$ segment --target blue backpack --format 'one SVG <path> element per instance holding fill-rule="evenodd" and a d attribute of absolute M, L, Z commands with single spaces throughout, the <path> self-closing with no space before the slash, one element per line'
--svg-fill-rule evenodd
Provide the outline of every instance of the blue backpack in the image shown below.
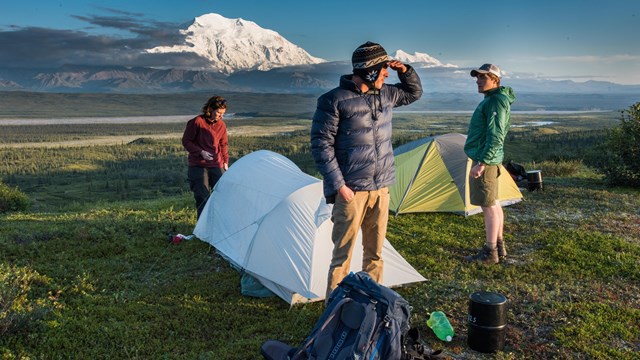
<path fill-rule="evenodd" d="M 272 340 L 265 342 L 260 350 L 266 360 L 345 360 L 349 359 L 386 360 L 399 360 L 404 358 L 403 342 L 410 326 L 411 307 L 407 301 L 394 291 L 377 283 L 366 272 L 350 273 L 329 296 L 326 309 L 315 325 L 311 333 L 299 348 L 292 348 L 280 342 Z"/>

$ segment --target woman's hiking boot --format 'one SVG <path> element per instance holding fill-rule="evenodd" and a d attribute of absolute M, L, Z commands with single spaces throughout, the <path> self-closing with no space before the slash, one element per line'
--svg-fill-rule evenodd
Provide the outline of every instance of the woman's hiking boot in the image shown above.
<path fill-rule="evenodd" d="M 497 251 L 499 259 L 503 261 L 506 260 L 507 254 L 505 244 L 503 239 L 497 239 Z"/>
<path fill-rule="evenodd" d="M 490 248 L 484 245 L 479 251 L 476 255 L 467 256 L 463 259 L 470 262 L 478 262 L 486 264 L 495 264 L 499 263 L 499 260 L 497 248 Z"/>

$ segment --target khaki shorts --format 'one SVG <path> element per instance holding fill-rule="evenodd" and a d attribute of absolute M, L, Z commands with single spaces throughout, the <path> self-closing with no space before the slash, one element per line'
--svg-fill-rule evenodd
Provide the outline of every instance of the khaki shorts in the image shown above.
<path fill-rule="evenodd" d="M 498 198 L 498 178 L 500 174 L 499 166 L 495 165 L 485 165 L 485 169 L 481 177 L 476 179 L 469 176 L 470 190 L 470 203 L 477 206 L 488 207 L 495 205 L 496 201 Z"/>

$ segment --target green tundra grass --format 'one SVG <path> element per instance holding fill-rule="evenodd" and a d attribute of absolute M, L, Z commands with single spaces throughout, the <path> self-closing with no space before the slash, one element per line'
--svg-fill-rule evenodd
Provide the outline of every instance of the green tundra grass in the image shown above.
<path fill-rule="evenodd" d="M 186 155 L 177 138 L 152 139 L 153 133 L 179 134 L 184 124 L 165 124 L 152 131 L 137 125 L 46 127 L 37 132 L 30 126 L 1 126 L 0 145 L 40 142 L 53 144 L 47 147 L 0 147 L 0 176 L 3 182 L 26 193 L 31 201 L 29 211 L 0 215 L 0 356 L 5 359 L 260 359 L 259 346 L 268 339 L 277 339 L 296 345 L 304 339 L 323 310 L 319 303 L 291 307 L 279 298 L 251 298 L 240 295 L 240 274 L 205 243 L 196 239 L 176 245 L 168 242 L 168 234 L 190 234 L 195 224 L 195 209 L 186 181 Z M 640 350 L 640 190 L 607 187 L 591 162 L 595 146 L 616 122 L 616 113 L 574 114 L 513 116 L 516 125 L 534 121 L 553 122 L 547 125 L 514 127 L 507 142 L 507 158 L 543 172 L 543 192 L 524 192 L 524 202 L 505 208 L 508 261 L 496 266 L 468 265 L 462 259 L 482 244 L 484 227 L 481 214 L 467 218 L 450 214 L 409 214 L 390 218 L 388 237 L 394 246 L 428 281 L 396 289 L 413 307 L 412 323 L 420 329 L 426 345 L 456 359 L 635 359 Z M 232 161 L 257 149 L 270 149 L 291 158 L 305 172 L 316 175 L 308 147 L 308 130 L 273 131 L 267 136 L 254 136 L 240 128 L 267 126 L 310 126 L 308 118 L 297 116 L 229 120 L 230 133 L 245 134 L 230 137 Z M 468 347 L 466 318 L 469 295 L 478 290 L 497 291 L 509 297 L 505 349 L 494 355 L 477 353 Z M 466 114 L 397 114 L 394 139 L 395 145 L 433 133 L 465 132 Z M 457 333 L 451 343 L 440 342 L 425 325 L 430 311 L 444 310 Z M 137 141 L 91 146 L 92 137 L 140 135 Z M 88 144 L 67 147 L 65 140 L 86 139 Z"/>

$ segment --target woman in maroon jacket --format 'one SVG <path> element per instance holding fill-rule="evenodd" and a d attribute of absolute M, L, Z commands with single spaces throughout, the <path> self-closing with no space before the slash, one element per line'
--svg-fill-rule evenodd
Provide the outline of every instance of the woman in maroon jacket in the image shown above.
<path fill-rule="evenodd" d="M 229 159 L 228 154 L 228 138 L 226 124 L 222 119 L 227 107 L 225 99 L 219 96 L 212 96 L 202 108 L 202 114 L 188 121 L 187 125 L 182 138 L 182 144 L 188 152 L 188 178 L 191 190 L 194 194 L 197 210 L 198 219 L 213 187 L 228 168 Z"/>

